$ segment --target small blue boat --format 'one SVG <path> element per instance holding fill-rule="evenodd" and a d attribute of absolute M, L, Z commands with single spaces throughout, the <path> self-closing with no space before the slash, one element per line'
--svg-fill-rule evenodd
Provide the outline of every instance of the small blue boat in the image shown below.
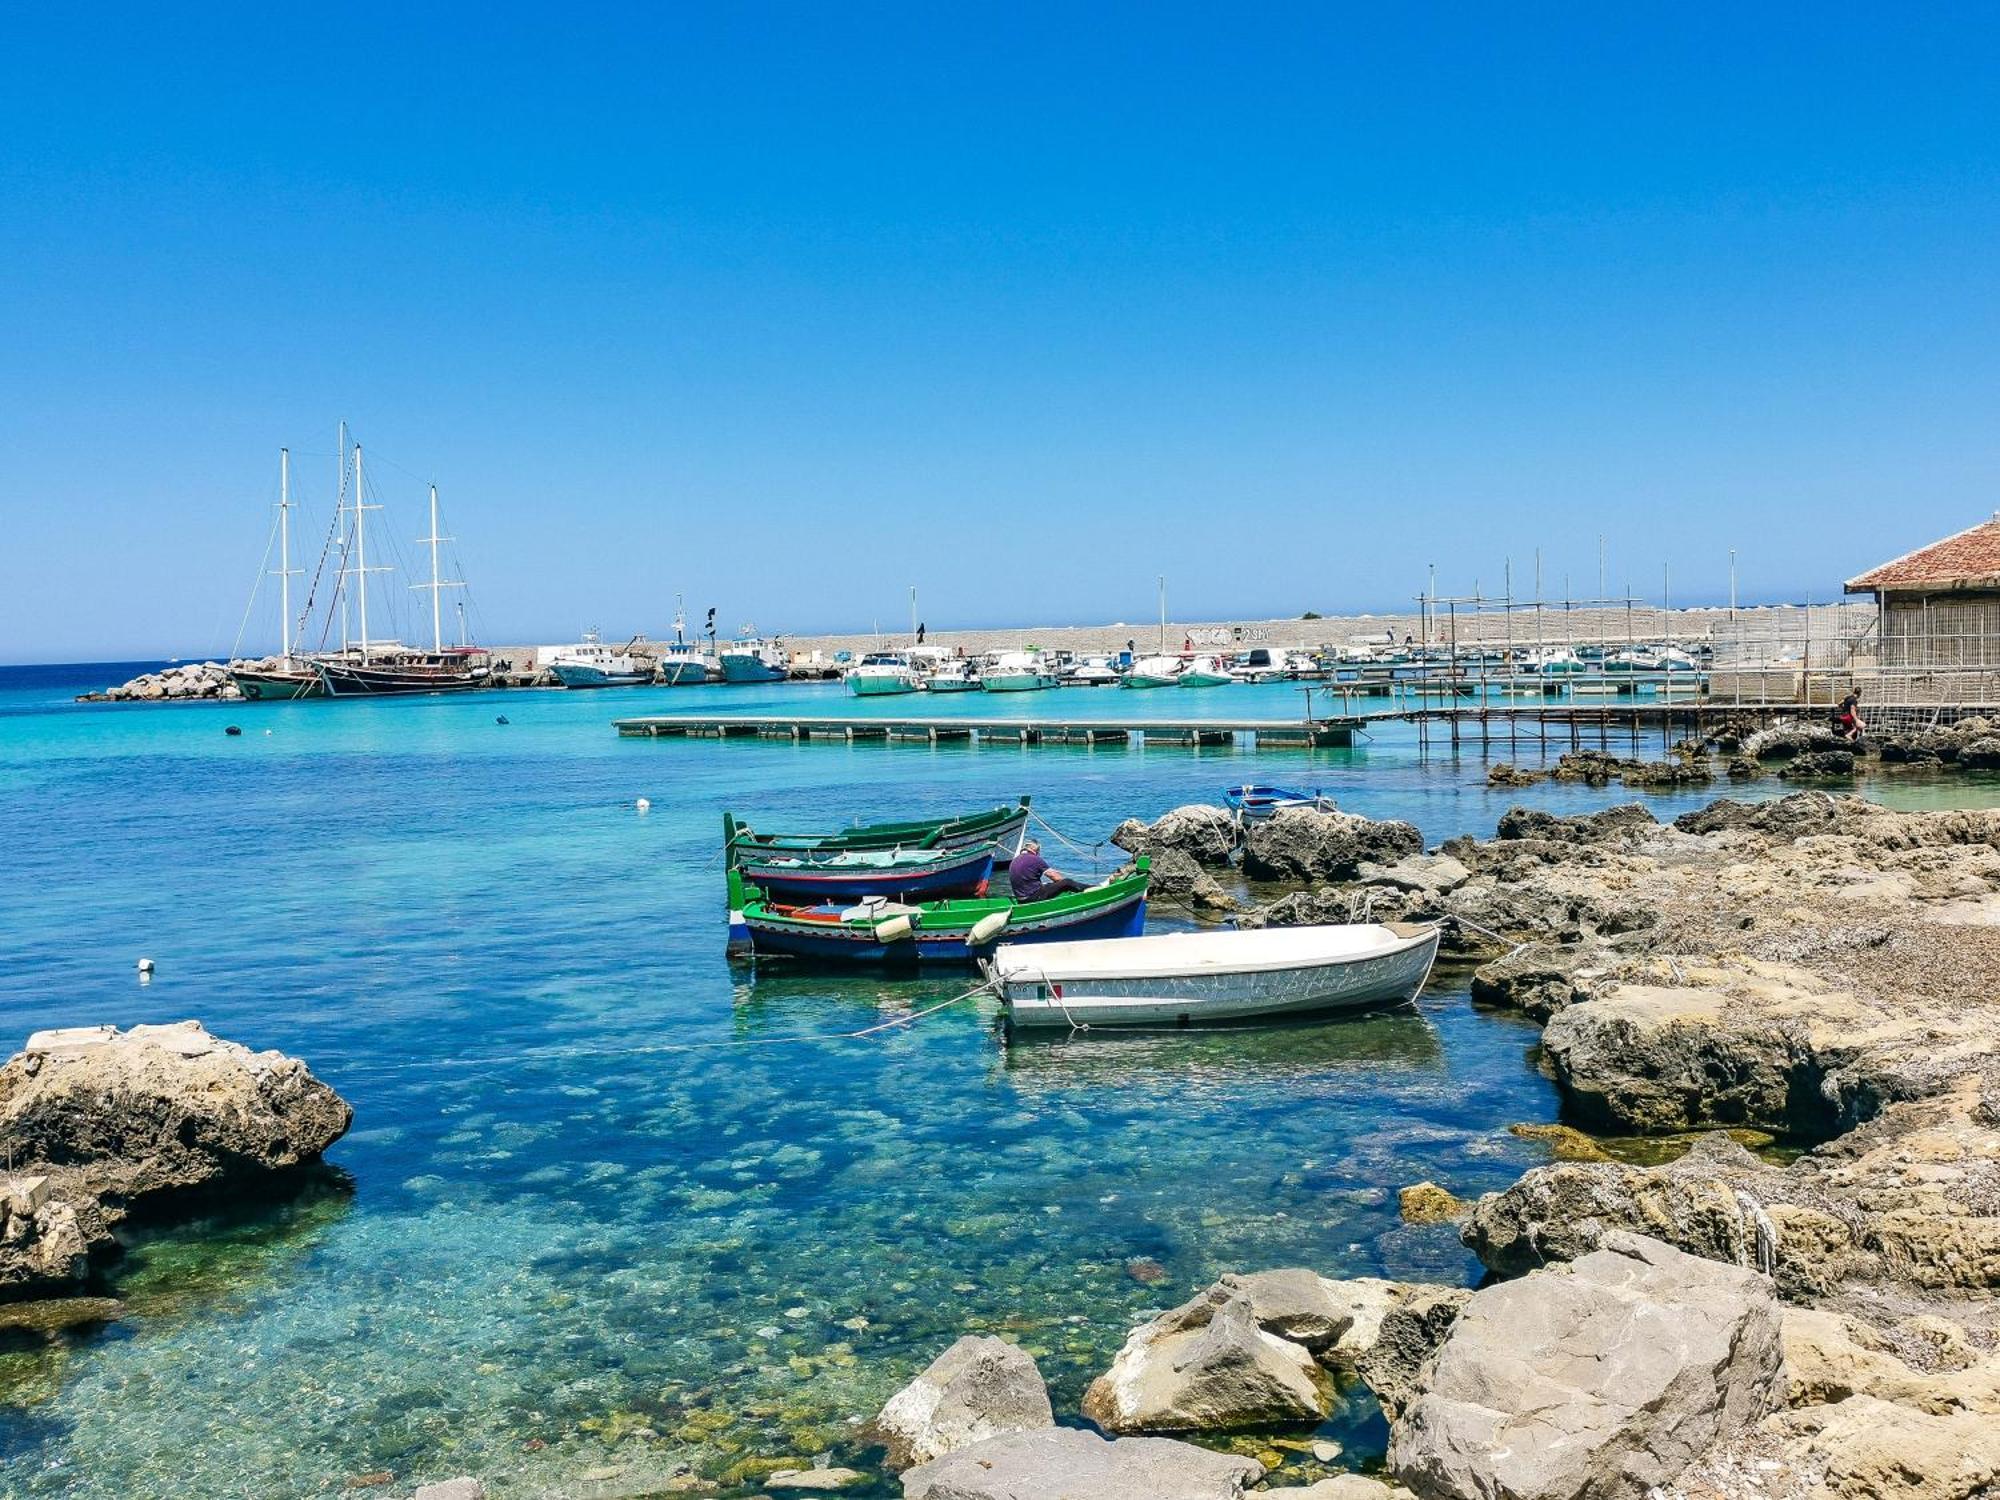
<path fill-rule="evenodd" d="M 1317 790 L 1305 793 L 1270 785 L 1246 784 L 1225 789 L 1224 795 L 1228 805 L 1245 821 L 1262 821 L 1287 808 L 1302 807 L 1325 811 L 1336 811 L 1334 801 Z"/>
<path fill-rule="evenodd" d="M 904 900 L 983 895 L 994 868 L 997 845 L 990 843 L 957 849 L 910 849 L 778 852 L 744 851 L 736 863 L 745 880 L 773 899 L 809 902 L 884 898 Z"/>

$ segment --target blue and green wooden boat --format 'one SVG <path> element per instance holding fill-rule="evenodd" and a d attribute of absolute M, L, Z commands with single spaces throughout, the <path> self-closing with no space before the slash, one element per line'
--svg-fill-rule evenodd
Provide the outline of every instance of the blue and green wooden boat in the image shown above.
<path fill-rule="evenodd" d="M 826 833 L 761 833 L 728 812 L 724 814 L 726 864 L 733 869 L 746 860 L 770 855 L 819 856 L 887 850 L 942 851 L 993 846 L 995 868 L 1006 868 L 1019 848 L 1029 819 L 1030 797 L 1024 796 L 1014 805 L 938 819 L 862 824 Z"/>
<path fill-rule="evenodd" d="M 996 898 L 950 899 L 909 904 L 874 900 L 851 905 L 834 902 L 790 906 L 762 895 L 737 868 L 729 871 L 730 952 L 896 968 L 932 965 L 972 966 L 1003 941 L 1012 944 L 1143 935 L 1150 860 L 1140 855 L 1132 875 L 1035 903 Z"/>

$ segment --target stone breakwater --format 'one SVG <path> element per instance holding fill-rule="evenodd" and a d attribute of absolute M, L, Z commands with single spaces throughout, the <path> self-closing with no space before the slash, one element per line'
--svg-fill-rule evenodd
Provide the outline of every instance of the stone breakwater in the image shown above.
<path fill-rule="evenodd" d="M 229 667 L 222 662 L 205 661 L 182 664 L 147 673 L 99 692 L 81 695 L 78 701 L 149 702 L 204 700 L 240 700 L 242 695 L 229 673 Z M 241 664 L 252 669 L 276 669 L 278 658 L 269 658 L 262 661 Z"/>
<path fill-rule="evenodd" d="M 77 1028 L 36 1033 L 0 1072 L 0 1301 L 76 1294 L 88 1288 L 93 1269 L 118 1253 L 117 1227 L 134 1213 L 167 1213 L 175 1204 L 215 1195 L 267 1191 L 295 1170 L 315 1162 L 351 1123 L 351 1107 L 297 1059 L 215 1038 L 194 1020 L 171 1025 Z"/>

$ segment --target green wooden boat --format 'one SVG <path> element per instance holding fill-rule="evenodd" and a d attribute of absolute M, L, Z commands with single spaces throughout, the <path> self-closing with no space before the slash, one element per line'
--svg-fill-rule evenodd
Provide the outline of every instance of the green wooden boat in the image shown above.
<path fill-rule="evenodd" d="M 899 849 L 945 851 L 987 844 L 996 845 L 995 866 L 1004 868 L 1018 850 L 1029 818 L 1030 797 L 1023 796 L 1016 805 L 945 818 L 859 825 L 829 833 L 766 833 L 755 830 L 728 812 L 724 814 L 726 863 L 732 870 L 744 855 L 780 853 L 800 856 Z"/>
<path fill-rule="evenodd" d="M 734 868 L 729 873 L 729 948 L 732 954 L 784 955 L 792 958 L 895 967 L 941 964 L 970 965 L 990 954 L 1001 941 L 1014 944 L 1143 935 L 1150 874 L 1150 858 L 1140 855 L 1133 875 L 1032 903 L 1000 898 L 949 899 L 908 904 L 881 901 L 788 905 L 768 900 Z"/>

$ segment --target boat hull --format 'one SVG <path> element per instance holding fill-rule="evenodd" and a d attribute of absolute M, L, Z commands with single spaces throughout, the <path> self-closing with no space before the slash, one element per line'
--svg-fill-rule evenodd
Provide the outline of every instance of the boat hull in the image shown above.
<path fill-rule="evenodd" d="M 658 679 L 662 684 L 672 686 L 701 684 L 709 681 L 710 673 L 707 663 L 698 660 L 669 658 L 661 659 L 658 669 Z"/>
<path fill-rule="evenodd" d="M 1437 954 L 1440 931 L 1432 927 L 1390 950 L 1357 957 L 1339 957 L 1276 972 L 1267 969 L 1222 967 L 1178 975 L 1090 976 L 1065 981 L 1060 974 L 1022 974 L 1017 968 L 999 987 L 1010 1025 L 1025 1028 L 1160 1028 L 1378 1010 L 1411 1003 L 1425 984 Z"/>
<path fill-rule="evenodd" d="M 1052 675 L 1041 673 L 1009 673 L 982 677 L 983 690 L 989 692 L 1013 692 L 1036 691 L 1056 687 L 1059 681 Z"/>
<path fill-rule="evenodd" d="M 1014 944 L 1138 936 L 1144 931 L 1146 897 L 1144 889 L 1080 912 L 1018 917 L 986 943 L 973 943 L 970 923 L 930 932 L 918 927 L 899 940 L 882 942 L 867 925 L 765 918 L 753 911 L 740 914 L 754 954 L 834 964 L 894 968 L 938 966 L 970 967 L 992 952 L 1002 939 Z"/>
<path fill-rule="evenodd" d="M 994 870 L 994 850 L 977 846 L 960 855 L 915 868 L 843 867 L 835 862 L 814 867 L 809 861 L 745 858 L 737 866 L 746 881 L 764 891 L 773 900 L 798 902 L 859 901 L 874 898 L 907 901 L 982 894 Z"/>
<path fill-rule="evenodd" d="M 590 665 L 565 663 L 555 665 L 550 669 L 565 688 L 582 689 L 642 685 L 652 681 L 651 673 L 637 671 L 617 672 Z"/>
<path fill-rule="evenodd" d="M 1025 835 L 1030 812 L 1025 798 L 1019 805 L 946 819 L 864 825 L 827 834 L 761 834 L 742 826 L 733 816 L 725 813 L 725 851 L 734 866 L 770 853 L 804 856 L 904 848 L 947 851 L 992 844 L 996 869 L 1010 864 Z"/>
<path fill-rule="evenodd" d="M 719 660 L 724 681 L 731 683 L 761 683 L 787 680 L 788 670 L 756 657 L 725 654 Z"/>
<path fill-rule="evenodd" d="M 934 678 L 925 683 L 927 690 L 933 693 L 952 693 L 976 691 L 981 690 L 982 684 L 978 679 L 966 678 Z"/>
<path fill-rule="evenodd" d="M 1147 689 L 1173 687 L 1176 683 L 1177 678 L 1147 674 L 1128 673 L 1121 681 L 1121 686 L 1128 689 Z"/>
<path fill-rule="evenodd" d="M 1177 685 L 1186 688 L 1218 687 L 1232 684 L 1234 679 L 1228 675 L 1191 671 L 1178 676 Z"/>
<path fill-rule="evenodd" d="M 848 681 L 849 692 L 859 697 L 903 695 L 916 692 L 920 684 L 911 676 L 849 676 Z"/>
<path fill-rule="evenodd" d="M 325 686 L 316 672 L 304 670 L 295 673 L 236 670 L 229 674 L 245 701 L 279 701 L 321 697 L 326 695 Z"/>
<path fill-rule="evenodd" d="M 327 694 L 334 697 L 412 695 L 480 690 L 490 685 L 490 668 L 431 669 L 420 666 L 365 665 L 321 663 L 319 672 Z"/>

